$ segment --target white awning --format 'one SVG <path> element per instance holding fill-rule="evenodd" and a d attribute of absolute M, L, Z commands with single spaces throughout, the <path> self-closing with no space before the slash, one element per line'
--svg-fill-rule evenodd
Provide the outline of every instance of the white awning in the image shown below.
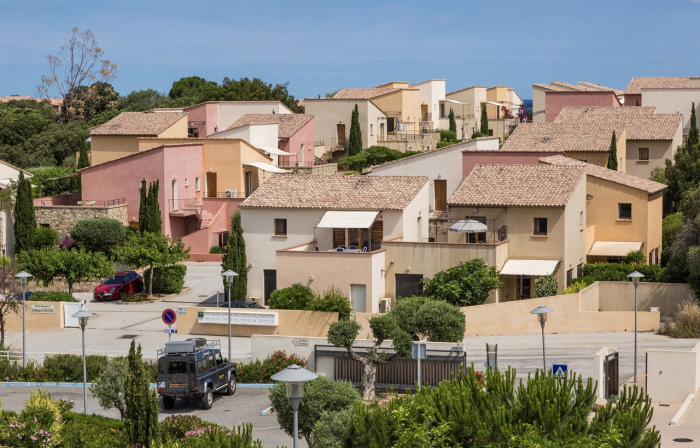
<path fill-rule="evenodd" d="M 270 164 L 259 162 L 250 162 L 252 163 L 242 164 L 245 166 L 251 166 L 260 169 L 264 171 L 275 173 L 289 173 L 289 171 Z"/>
<path fill-rule="evenodd" d="M 446 99 L 443 101 L 457 104 L 468 105 L 470 104 L 454 100 L 448 99 Z"/>
<path fill-rule="evenodd" d="M 377 211 L 327 211 L 316 228 L 336 228 L 359 229 L 369 229 L 374 222 L 379 212 Z"/>
<path fill-rule="evenodd" d="M 500 272 L 500 275 L 523 276 L 541 276 L 552 275 L 559 265 L 559 260 L 522 260 L 508 259 Z"/>
<path fill-rule="evenodd" d="M 293 155 L 293 153 L 290 153 L 274 147 L 268 146 L 258 146 L 258 150 L 259 149 L 270 154 L 285 156 Z"/>
<path fill-rule="evenodd" d="M 643 244 L 642 242 L 622 242 L 600 241 L 595 241 L 592 246 L 588 256 L 607 256 L 624 257 L 630 253 L 628 252 L 640 250 Z"/>
<path fill-rule="evenodd" d="M 501 107 L 508 107 L 506 106 L 508 105 L 495 102 L 489 101 L 485 101 L 485 103 Z"/>

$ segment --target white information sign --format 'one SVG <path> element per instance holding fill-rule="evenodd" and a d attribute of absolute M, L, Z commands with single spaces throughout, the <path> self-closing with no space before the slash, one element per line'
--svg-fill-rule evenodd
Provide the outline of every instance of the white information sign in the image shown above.
<path fill-rule="evenodd" d="M 278 313 L 274 312 L 266 312 L 266 313 L 242 311 L 235 311 L 231 310 L 231 325 L 274 326 L 278 326 Z M 228 311 L 208 310 L 198 312 L 198 323 L 205 323 L 222 324 L 226 325 L 228 322 Z"/>
<path fill-rule="evenodd" d="M 31 313 L 46 314 L 54 314 L 55 312 L 55 305 L 41 304 L 31 304 Z"/>

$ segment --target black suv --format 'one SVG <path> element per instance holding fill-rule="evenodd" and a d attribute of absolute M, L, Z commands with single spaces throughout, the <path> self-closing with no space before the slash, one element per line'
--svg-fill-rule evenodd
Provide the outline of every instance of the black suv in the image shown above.
<path fill-rule="evenodd" d="M 204 409 L 211 409 L 213 402 L 213 393 L 222 391 L 227 395 L 233 395 L 236 390 L 236 372 L 234 364 L 222 358 L 219 341 L 207 340 L 203 338 L 197 338 L 184 341 L 167 342 L 165 348 L 158 350 L 158 364 L 157 387 L 158 394 L 162 397 L 164 409 L 168 410 L 174 407 L 176 399 L 200 399 Z"/>

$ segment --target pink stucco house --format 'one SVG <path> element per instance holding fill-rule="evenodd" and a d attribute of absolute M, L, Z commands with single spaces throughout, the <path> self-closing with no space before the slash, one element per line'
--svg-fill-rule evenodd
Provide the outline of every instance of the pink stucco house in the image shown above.
<path fill-rule="evenodd" d="M 286 106 L 278 101 L 211 101 L 198 104 L 184 109 L 188 116 L 188 132 L 191 137 L 204 137 L 225 130 L 244 115 L 249 114 L 292 114 L 293 112 Z"/>
<path fill-rule="evenodd" d="M 545 91 L 545 122 L 553 122 L 564 107 L 573 106 L 577 107 L 584 106 L 588 107 L 593 106 L 609 106 L 620 107 L 621 103 L 614 91 L 552 91 Z"/>

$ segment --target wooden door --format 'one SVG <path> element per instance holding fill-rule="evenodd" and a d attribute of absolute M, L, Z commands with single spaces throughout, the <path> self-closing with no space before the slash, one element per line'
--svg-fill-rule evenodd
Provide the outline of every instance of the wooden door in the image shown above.
<path fill-rule="evenodd" d="M 446 180 L 442 179 L 440 180 L 436 179 L 434 182 L 435 198 L 435 211 L 444 211 L 446 208 Z"/>
<path fill-rule="evenodd" d="M 213 198 L 217 197 L 217 172 L 206 172 L 206 179 L 207 197 Z"/>
<path fill-rule="evenodd" d="M 338 146 L 344 146 L 345 144 L 346 139 L 345 130 L 345 124 L 337 124 L 337 130 Z"/>
<path fill-rule="evenodd" d="M 422 115 L 421 121 L 428 121 L 428 105 L 424 104 L 422 105 L 421 106 L 421 117 Z"/>
<path fill-rule="evenodd" d="M 370 245 L 371 247 L 367 250 L 373 251 L 381 249 L 381 242 L 383 239 L 383 221 L 379 220 L 374 222 L 370 231 Z"/>

